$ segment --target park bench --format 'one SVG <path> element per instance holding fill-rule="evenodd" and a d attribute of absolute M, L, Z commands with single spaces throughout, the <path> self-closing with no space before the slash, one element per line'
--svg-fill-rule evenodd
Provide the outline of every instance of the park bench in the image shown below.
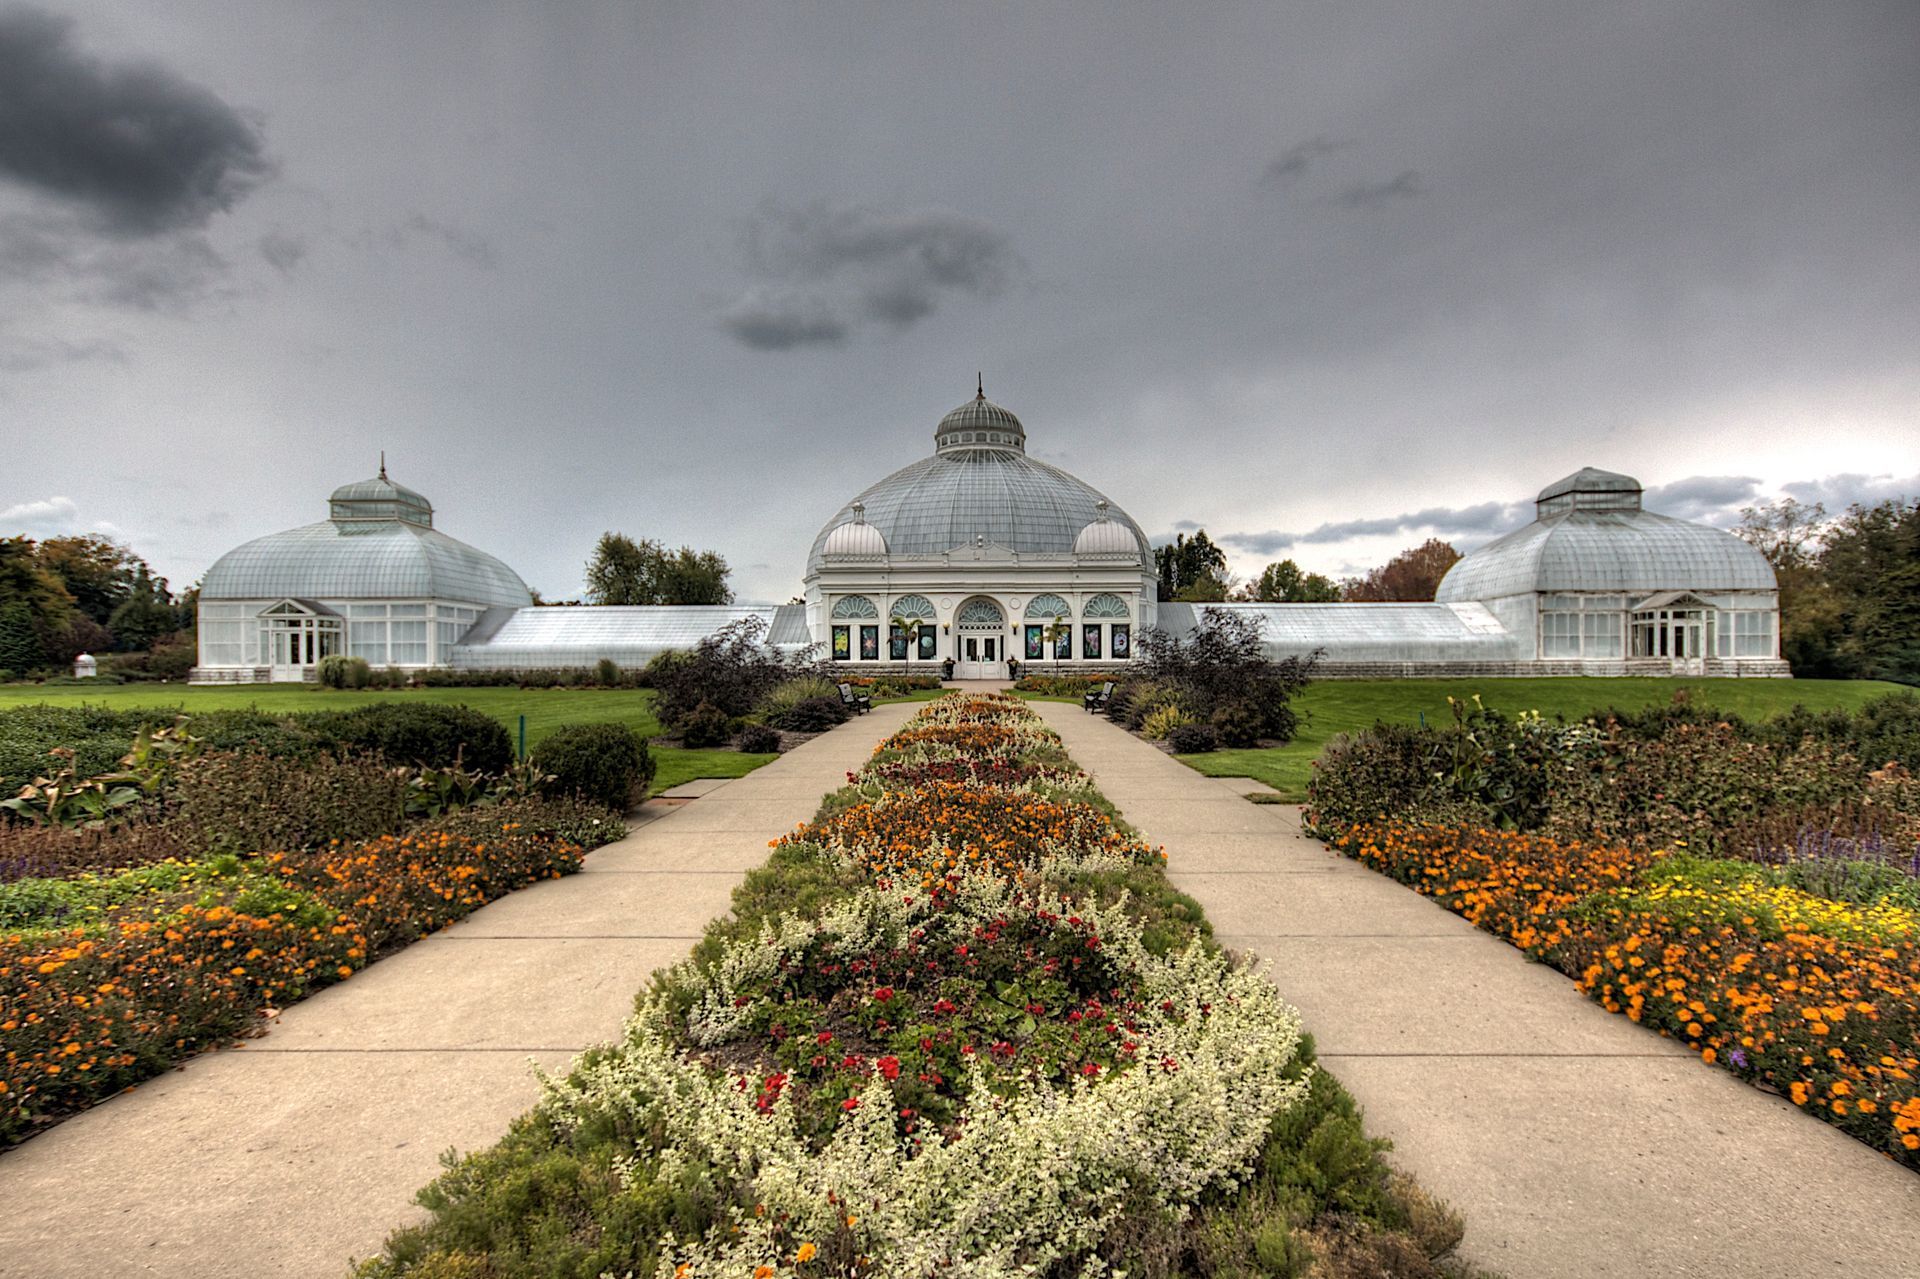
<path fill-rule="evenodd" d="M 837 685 L 842 703 L 859 713 L 864 713 L 872 709 L 872 697 L 856 693 L 850 683 L 842 682 Z"/>
<path fill-rule="evenodd" d="M 1089 691 L 1083 695 L 1083 709 L 1090 713 L 1105 710 L 1115 687 L 1115 681 L 1104 681 L 1098 689 Z"/>

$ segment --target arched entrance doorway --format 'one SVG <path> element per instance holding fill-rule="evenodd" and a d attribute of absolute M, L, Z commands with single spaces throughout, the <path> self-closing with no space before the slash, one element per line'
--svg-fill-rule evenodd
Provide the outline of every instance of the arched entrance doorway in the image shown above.
<path fill-rule="evenodd" d="M 955 678 L 962 680 L 996 680 L 1005 678 L 1007 671 L 1005 662 L 1008 631 L 1004 612 L 996 602 L 986 597 L 973 597 L 963 602 L 955 617 Z"/>

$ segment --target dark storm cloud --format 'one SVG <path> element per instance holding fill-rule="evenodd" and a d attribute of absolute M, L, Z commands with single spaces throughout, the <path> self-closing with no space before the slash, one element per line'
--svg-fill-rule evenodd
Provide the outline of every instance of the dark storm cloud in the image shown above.
<path fill-rule="evenodd" d="M 1358 182 L 1345 187 L 1337 197 L 1340 204 L 1350 208 L 1375 208 L 1403 200 L 1416 198 L 1427 193 L 1421 174 L 1413 170 L 1406 170 L 1388 179 Z"/>
<path fill-rule="evenodd" d="M 1488 502 L 1463 508 L 1431 508 L 1403 514 L 1325 523 L 1303 533 L 1276 531 L 1222 534 L 1217 541 L 1256 554 L 1272 554 L 1295 546 L 1337 543 L 1361 537 L 1420 532 L 1447 538 L 1487 538 L 1517 527 L 1533 514 L 1533 504 Z"/>
<path fill-rule="evenodd" d="M 290 274 L 305 257 L 308 250 L 308 243 L 305 237 L 277 229 L 260 237 L 257 247 L 261 257 L 282 274 Z"/>
<path fill-rule="evenodd" d="M 815 302 L 789 295 L 770 295 L 760 291 L 751 291 L 720 317 L 722 327 L 744 345 L 757 350 L 786 350 L 809 345 L 840 345 L 849 336 L 846 323 Z"/>
<path fill-rule="evenodd" d="M 1695 476 L 1646 489 L 1642 497 L 1645 509 L 1687 520 L 1717 525 L 1736 523 L 1741 508 L 1757 501 L 1762 481 L 1753 477 L 1729 476 Z"/>
<path fill-rule="evenodd" d="M 1348 144 L 1323 136 L 1317 136 L 1295 144 L 1269 163 L 1263 175 L 1266 182 L 1276 184 L 1288 183 L 1302 176 L 1320 162 Z"/>
<path fill-rule="evenodd" d="M 988 299 L 1002 291 L 1023 267 L 1009 237 L 984 221 L 945 210 L 889 214 L 869 208 L 818 203 L 795 209 L 767 206 L 749 225 L 743 238 L 747 272 L 763 282 L 749 289 L 721 315 L 721 328 L 753 349 L 783 350 L 805 345 L 842 343 L 861 323 L 879 323 L 901 330 L 934 313 L 945 298 L 959 294 Z"/>
<path fill-rule="evenodd" d="M 148 312 L 179 312 L 218 291 L 229 264 L 201 234 L 186 232 L 140 239 L 98 236 L 68 213 L 41 212 L 0 216 L 0 282 L 16 294 L 36 290 L 87 303 Z"/>
<path fill-rule="evenodd" d="M 1842 473 L 1815 480 L 1792 482 L 1780 486 L 1783 493 L 1803 503 L 1822 503 L 1829 513 L 1836 515 L 1855 504 L 1870 506 L 1892 499 L 1920 500 L 1920 474 L 1902 478 L 1888 474 L 1872 475 L 1857 473 Z"/>
<path fill-rule="evenodd" d="M 241 114 L 210 91 L 154 64 L 109 64 L 83 53 L 73 42 L 71 21 L 30 8 L 0 11 L 0 178 L 91 212 L 101 229 L 132 238 L 205 225 L 212 215 L 226 209 L 272 172 L 259 133 Z"/>
<path fill-rule="evenodd" d="M 67 364 L 95 362 L 122 364 L 127 362 L 127 351 L 115 343 L 103 340 L 78 341 L 0 332 L 0 373 L 25 373 Z"/>
<path fill-rule="evenodd" d="M 498 256 L 492 241 L 485 236 L 465 227 L 420 213 L 415 213 L 391 232 L 390 237 L 397 246 L 415 238 L 424 238 L 438 243 L 457 258 L 472 266 L 490 270 L 498 266 Z"/>

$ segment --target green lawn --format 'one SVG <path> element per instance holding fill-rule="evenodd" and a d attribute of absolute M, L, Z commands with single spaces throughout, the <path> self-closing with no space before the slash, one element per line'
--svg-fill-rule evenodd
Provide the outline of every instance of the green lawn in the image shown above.
<path fill-rule="evenodd" d="M 99 705 L 117 708 L 178 705 L 188 712 L 254 707 L 267 711 L 310 711 L 347 708 L 390 700 L 463 705 L 491 714 L 517 733 L 518 718 L 525 715 L 529 747 L 561 725 L 597 722 L 620 722 L 649 737 L 662 731 L 653 711 L 653 691 L 585 688 L 523 689 L 514 687 L 428 688 L 389 690 L 331 690 L 312 685 L 193 686 L 174 684 L 130 684 L 93 687 L 0 686 L 0 709 L 22 705 Z"/>
<path fill-rule="evenodd" d="M 1814 709 L 1855 706 L 1906 686 L 1875 681 L 1606 678 L 1528 678 L 1324 681 L 1310 686 L 1296 702 L 1303 723 L 1298 737 L 1284 748 L 1226 750 L 1177 758 L 1206 775 L 1256 778 L 1275 787 L 1289 801 L 1303 801 L 1312 763 L 1332 736 L 1364 729 L 1379 721 L 1448 722 L 1451 717 L 1447 699 L 1480 695 L 1485 705 L 1511 715 L 1528 709 L 1573 720 L 1599 710 L 1639 708 L 1668 702 L 1681 687 L 1698 700 L 1749 719 L 1764 718 L 1802 704 Z"/>
<path fill-rule="evenodd" d="M 269 711 L 305 711 L 337 709 L 394 700 L 464 705 L 492 714 L 517 735 L 520 716 L 525 716 L 528 747 L 562 725 L 604 722 L 622 723 L 650 738 L 663 730 L 654 712 L 654 693 L 650 690 L 617 690 L 586 688 L 523 689 L 512 687 L 434 688 L 386 690 L 333 690 L 310 685 L 193 686 L 176 684 L 135 684 L 88 687 L 0 684 L 0 709 L 24 705 L 101 705 L 116 708 L 180 706 L 184 711 L 253 708 Z M 653 788 L 655 793 L 697 778 L 737 778 L 777 757 L 724 750 L 692 750 L 658 746 L 651 748 L 658 766 Z M 919 690 L 887 701 L 926 701 L 938 696 L 945 690 Z"/>

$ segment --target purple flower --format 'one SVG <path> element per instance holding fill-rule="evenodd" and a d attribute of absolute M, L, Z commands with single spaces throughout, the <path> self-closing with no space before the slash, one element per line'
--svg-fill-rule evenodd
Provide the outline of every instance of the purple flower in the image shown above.
<path fill-rule="evenodd" d="M 1730 1064 L 1738 1069 L 1748 1068 L 1749 1060 L 1743 1049 L 1734 1048 L 1729 1053 L 1727 1058 Z"/>

